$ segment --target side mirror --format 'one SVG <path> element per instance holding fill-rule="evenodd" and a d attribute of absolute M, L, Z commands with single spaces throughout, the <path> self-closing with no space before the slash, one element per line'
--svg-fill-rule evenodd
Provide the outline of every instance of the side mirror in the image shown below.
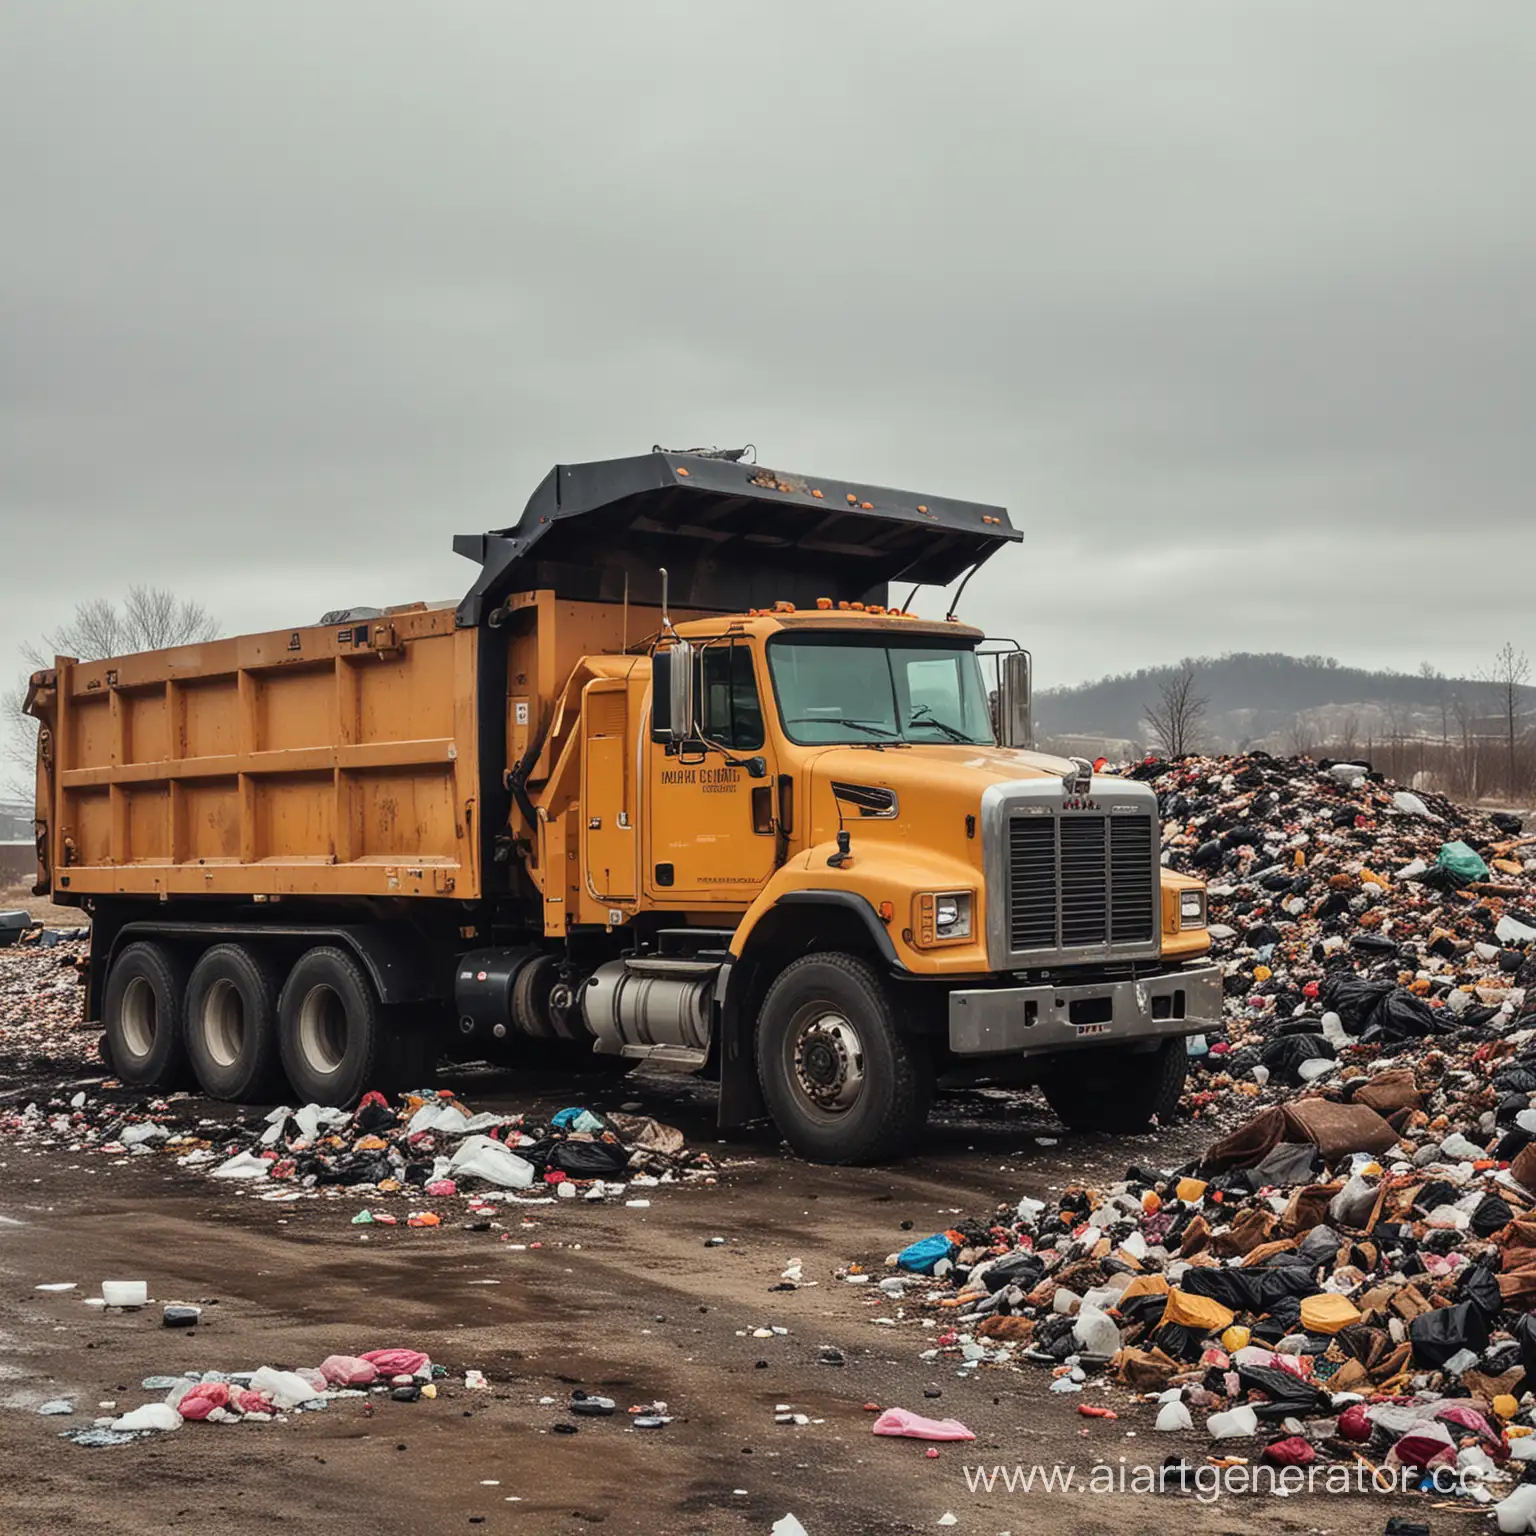
<path fill-rule="evenodd" d="M 1001 744 L 1007 747 L 1028 748 L 1033 747 L 1032 704 L 1032 661 L 1029 652 L 1018 650 L 1003 653 L 999 658 L 999 733 Z"/>
<path fill-rule="evenodd" d="M 652 658 L 652 740 L 662 742 L 683 742 L 693 735 L 693 647 L 680 639 L 666 649 L 654 651 Z"/>

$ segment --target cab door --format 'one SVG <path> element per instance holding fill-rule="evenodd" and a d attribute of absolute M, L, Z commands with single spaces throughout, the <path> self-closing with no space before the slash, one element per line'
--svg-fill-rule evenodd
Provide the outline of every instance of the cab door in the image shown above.
<path fill-rule="evenodd" d="M 697 738 L 678 746 L 647 741 L 646 816 L 648 843 L 644 874 L 647 895 L 659 903 L 676 906 L 716 904 L 746 908 L 776 868 L 776 827 L 773 819 L 775 759 L 767 733 L 764 700 L 752 647 L 745 639 L 724 637 L 697 643 L 695 687 Z M 731 764 L 762 756 L 768 772 L 754 780 L 745 767 Z"/>
<path fill-rule="evenodd" d="M 597 678 L 586 686 L 582 698 L 582 812 L 586 820 L 581 833 L 584 874 L 589 893 L 599 901 L 633 901 L 637 890 L 638 841 L 635 828 L 635 789 L 631 734 L 628 728 L 628 681 L 623 678 Z"/>

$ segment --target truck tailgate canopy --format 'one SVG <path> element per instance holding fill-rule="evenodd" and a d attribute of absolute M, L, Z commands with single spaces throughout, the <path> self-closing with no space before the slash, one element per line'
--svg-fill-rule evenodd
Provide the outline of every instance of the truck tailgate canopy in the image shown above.
<path fill-rule="evenodd" d="M 947 584 L 1002 546 L 1022 539 L 1000 507 L 784 472 L 709 456 L 659 452 L 628 458 L 555 467 L 537 488 L 515 527 L 455 538 L 455 551 L 482 564 L 482 571 L 457 611 L 460 625 L 475 625 L 510 592 L 546 588 L 572 600 L 619 601 L 629 577 L 632 601 L 650 603 L 660 600 L 658 566 L 669 568 L 672 601 L 679 607 L 731 611 L 770 606 L 778 598 L 809 605 L 816 597 L 883 602 L 890 582 Z"/>

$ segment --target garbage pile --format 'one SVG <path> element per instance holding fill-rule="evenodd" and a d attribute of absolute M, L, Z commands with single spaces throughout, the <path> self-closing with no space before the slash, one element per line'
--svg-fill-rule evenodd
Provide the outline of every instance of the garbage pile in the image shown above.
<path fill-rule="evenodd" d="M 952 1363 L 964 1378 L 995 1367 L 1041 1368 L 1056 1395 L 1098 1394 L 1079 1411 L 1167 1431 L 1204 1431 L 1220 1463 L 1247 1456 L 1276 1467 L 1369 1463 L 1479 1504 L 1499 1503 L 1502 1530 L 1536 1530 L 1536 1487 L 1511 1489 L 1536 1451 L 1536 985 L 1536 844 L 1507 820 L 1392 788 L 1357 766 L 1284 762 L 1257 755 L 1137 769 L 1159 789 L 1168 862 L 1210 880 L 1213 947 L 1226 979 L 1227 1037 L 1200 1046 L 1191 1109 L 1232 1127 L 1183 1168 L 1132 1167 L 1110 1187 L 1071 1186 L 1049 1201 L 1026 1198 L 908 1245 L 867 1292 L 889 1326 L 916 1325 L 933 1335 L 924 1359 Z M 850 1265 L 843 1277 L 867 1285 L 879 1266 Z"/>
<path fill-rule="evenodd" d="M 61 1437 L 83 1447 L 100 1448 L 124 1444 L 147 1435 L 177 1430 L 192 1422 L 223 1424 L 269 1423 L 289 1412 L 319 1412 L 338 1400 L 380 1394 L 405 1403 L 435 1398 L 448 1371 L 419 1350 L 395 1347 L 370 1350 L 360 1355 L 331 1355 L 315 1368 L 282 1369 L 266 1366 L 246 1372 L 190 1372 L 180 1376 L 154 1376 L 143 1379 L 142 1390 L 164 1395 L 124 1413 L 95 1418 L 90 1426 L 61 1431 Z M 74 1405 L 66 1398 L 43 1404 L 37 1411 L 48 1416 L 73 1415 Z M 484 1390 L 488 1385 L 480 1371 L 468 1371 L 465 1388 Z"/>
<path fill-rule="evenodd" d="M 85 1093 L 0 1114 L 0 1133 L 25 1146 L 125 1158 L 162 1154 L 174 1156 L 179 1166 L 283 1202 L 323 1193 L 424 1200 L 469 1199 L 469 1214 L 488 1224 L 497 1200 L 546 1202 L 562 1198 L 614 1199 L 635 1191 L 688 1180 L 714 1180 L 718 1170 L 707 1153 L 687 1148 L 682 1132 L 647 1116 L 568 1107 L 545 1121 L 523 1114 L 474 1113 L 446 1090 L 406 1095 L 392 1103 L 378 1093 L 368 1093 L 354 1111 L 312 1105 L 276 1108 L 259 1121 L 186 1120 L 183 1113 L 195 1104 L 188 1096 L 123 1104 L 107 1093 L 93 1098 Z M 384 1209 L 363 1209 L 353 1220 L 358 1224 L 395 1225 L 398 1218 Z M 408 1212 L 410 1226 L 440 1226 L 443 1217 L 428 1208 Z"/>
<path fill-rule="evenodd" d="M 1242 1079 L 1253 1089 L 1270 1082 L 1289 1089 L 1330 1073 L 1341 1049 L 1356 1044 L 1391 1054 L 1473 1027 L 1504 1028 L 1536 1007 L 1536 836 L 1522 836 L 1518 817 L 1461 808 L 1440 795 L 1400 790 L 1359 764 L 1317 764 L 1256 753 L 1241 757 L 1184 759 L 1175 764 L 1146 763 L 1130 771 L 1158 793 L 1165 864 L 1207 881 L 1212 954 L 1224 972 L 1227 1038 L 1195 1046 L 1196 1083 L 1188 1105 L 1197 1117 L 1217 1103 L 1225 1082 L 1200 1083 L 1200 1067 Z"/>
<path fill-rule="evenodd" d="M 101 1067 L 97 1046 L 100 1030 L 81 1023 L 81 972 L 86 957 L 86 929 L 33 929 L 22 934 L 20 943 L 0 949 L 0 1072 L 12 1077 L 65 1074 Z"/>

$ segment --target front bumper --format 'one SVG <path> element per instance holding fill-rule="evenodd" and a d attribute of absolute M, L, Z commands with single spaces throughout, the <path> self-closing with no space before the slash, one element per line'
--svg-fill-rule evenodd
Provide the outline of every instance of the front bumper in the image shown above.
<path fill-rule="evenodd" d="M 955 1055 L 1039 1055 L 1087 1047 L 1154 1041 L 1217 1030 L 1222 1023 L 1222 983 L 1219 968 L 1207 965 L 1176 969 L 1154 976 L 1114 982 L 955 990 L 949 994 L 949 1048 Z"/>

